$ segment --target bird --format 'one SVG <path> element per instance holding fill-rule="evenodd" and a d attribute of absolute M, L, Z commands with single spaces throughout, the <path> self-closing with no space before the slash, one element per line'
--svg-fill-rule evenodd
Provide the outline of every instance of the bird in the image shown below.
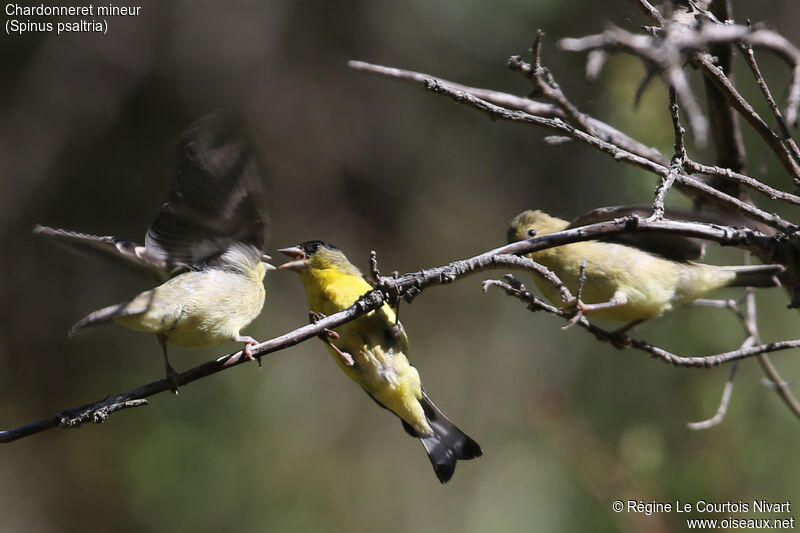
<path fill-rule="evenodd" d="M 408 434 L 421 440 L 440 482 L 445 483 L 451 479 L 457 462 L 482 456 L 480 445 L 456 427 L 433 403 L 423 389 L 418 371 L 408 360 L 409 345 L 406 333 L 389 304 L 381 307 L 336 328 L 323 339 L 339 367 L 379 405 L 399 417 L 405 430 Z M 306 241 L 296 246 L 278 250 L 292 258 L 277 268 L 293 270 L 298 273 L 306 291 L 310 312 L 315 316 L 330 315 L 345 309 L 355 303 L 357 299 L 372 289 L 357 267 L 352 264 L 341 250 L 323 241 Z"/>
<path fill-rule="evenodd" d="M 582 266 L 585 278 L 581 288 L 581 299 L 566 303 L 576 306 L 581 313 L 602 320 L 627 324 L 621 331 L 705 296 L 718 289 L 731 286 L 769 287 L 778 286 L 777 276 L 784 268 L 780 265 L 717 266 L 690 261 L 702 256 L 703 248 L 695 238 L 682 240 L 680 236 L 665 236 L 641 242 L 626 237 L 624 245 L 613 237 L 602 240 L 589 240 L 548 248 L 527 254 L 531 259 L 553 271 L 573 294 L 577 294 Z M 606 220 L 633 210 L 625 208 L 617 208 L 610 210 L 599 210 L 578 218 L 572 223 L 549 215 L 539 210 L 527 210 L 514 217 L 508 230 L 508 241 L 513 242 L 547 235 L 601 220 Z M 534 275 L 534 281 L 545 297 L 557 305 L 564 304 L 556 288 L 539 276 Z"/>
<path fill-rule="evenodd" d="M 168 360 L 167 343 L 184 348 L 205 348 L 231 341 L 244 343 L 244 355 L 253 360 L 252 347 L 258 343 L 254 338 L 240 334 L 261 312 L 265 300 L 264 275 L 274 268 L 264 250 L 268 242 L 269 224 L 263 170 L 237 116 L 231 110 L 221 110 L 203 117 L 186 130 L 177 141 L 177 166 L 168 196 L 146 233 L 143 245 L 111 236 L 99 236 L 39 225 L 33 231 L 71 249 L 98 255 L 149 276 L 161 284 L 124 302 L 108 306 L 86 315 L 69 330 L 70 337 L 92 326 L 114 322 L 131 329 L 155 335 L 162 350 L 167 377 L 174 394 L 178 392 L 177 375 Z"/>

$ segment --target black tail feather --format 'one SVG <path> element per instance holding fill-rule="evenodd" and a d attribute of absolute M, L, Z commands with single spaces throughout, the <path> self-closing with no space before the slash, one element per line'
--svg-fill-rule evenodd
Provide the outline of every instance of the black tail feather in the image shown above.
<path fill-rule="evenodd" d="M 404 428 L 410 434 L 419 438 L 425 448 L 437 477 L 441 483 L 446 483 L 453 475 L 457 461 L 471 459 L 482 456 L 482 450 L 479 444 L 464 433 L 449 420 L 433 403 L 424 392 L 421 403 L 429 423 L 434 432 L 433 436 L 426 437 L 418 435 L 409 424 L 403 421 Z"/>
<path fill-rule="evenodd" d="M 472 459 L 481 456 L 483 452 L 479 444 L 460 430 L 438 409 L 423 391 L 423 396 L 420 402 L 429 424 L 435 433 L 431 436 L 423 437 L 407 422 L 401 418 L 402 425 L 406 433 L 415 438 L 419 438 L 424 446 L 438 479 L 443 484 L 450 480 L 454 472 L 457 461 Z M 382 408 L 389 409 L 368 393 L 370 397 Z"/>
<path fill-rule="evenodd" d="M 771 287 L 780 286 L 780 282 L 777 277 L 785 270 L 783 266 L 779 265 L 745 265 L 727 268 L 736 273 L 736 279 L 729 285 L 736 287 Z"/>

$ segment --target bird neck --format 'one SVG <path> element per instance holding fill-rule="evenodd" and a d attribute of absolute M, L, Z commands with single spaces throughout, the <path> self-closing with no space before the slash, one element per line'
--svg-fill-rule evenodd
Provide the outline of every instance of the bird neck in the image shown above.
<path fill-rule="evenodd" d="M 311 310 L 328 315 L 342 310 L 350 306 L 362 295 L 373 289 L 360 274 L 356 275 L 352 273 L 345 272 L 335 268 L 309 268 L 300 272 L 301 279 L 307 292 L 309 306 Z"/>
<path fill-rule="evenodd" d="M 259 280 L 263 280 L 266 270 L 261 259 L 262 253 L 259 249 L 254 246 L 241 243 L 236 243 L 228 248 L 220 258 L 220 264 L 223 269 L 234 271 Z"/>

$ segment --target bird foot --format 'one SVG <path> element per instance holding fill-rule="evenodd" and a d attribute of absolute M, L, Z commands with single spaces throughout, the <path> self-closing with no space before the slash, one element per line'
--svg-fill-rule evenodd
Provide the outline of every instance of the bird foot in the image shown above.
<path fill-rule="evenodd" d="M 254 356 L 252 352 L 252 347 L 260 343 L 250 336 L 243 336 L 239 335 L 231 339 L 233 342 L 243 342 L 244 344 L 242 351 L 228 358 L 222 366 L 225 367 L 232 365 L 238 362 L 241 358 L 243 356 L 249 360 L 255 360 L 258 364 L 259 368 L 262 368 L 261 356 Z"/>
<path fill-rule="evenodd" d="M 400 323 L 396 323 L 391 327 L 390 331 L 391 339 L 396 340 L 400 338 L 402 330 L 400 325 L 398 324 Z"/>
<path fill-rule="evenodd" d="M 178 388 L 177 377 L 178 375 L 171 366 L 167 362 L 166 367 L 166 377 L 170 383 L 170 390 L 176 395 L 178 395 Z"/>
<path fill-rule="evenodd" d="M 631 340 L 624 331 L 617 330 L 609 333 L 607 340 L 616 348 L 620 350 L 628 348 L 631 344 Z"/>
<path fill-rule="evenodd" d="M 581 317 L 585 317 L 591 312 L 611 308 L 627 304 L 627 299 L 626 294 L 618 292 L 609 300 L 605 302 L 589 304 L 583 302 L 579 295 L 574 302 L 561 310 L 567 310 L 574 309 L 574 314 L 569 320 L 567 325 L 561 328 L 566 329 L 572 326 L 579 321 Z M 619 330 L 620 333 L 624 333 L 628 329 L 640 321 L 636 321 Z"/>
<path fill-rule="evenodd" d="M 644 322 L 644 319 L 637 319 L 618 329 L 611 332 L 609 332 L 607 340 L 616 348 L 621 350 L 627 348 L 631 345 L 631 339 L 628 337 L 627 332 L 628 331 L 640 323 Z"/>
<path fill-rule="evenodd" d="M 344 365 L 350 367 L 355 366 L 355 361 L 349 353 L 343 351 L 333 344 L 332 340 L 338 340 L 340 337 L 338 333 L 330 329 L 325 328 L 319 333 L 318 337 L 325 343 L 333 349 Z M 309 318 L 312 324 L 317 322 L 321 319 L 325 317 L 325 315 L 310 310 L 309 314 Z"/>
<path fill-rule="evenodd" d="M 578 321 L 592 310 L 591 306 L 582 302 L 580 299 L 576 299 L 573 303 L 561 308 L 562 311 L 573 313 L 566 325 L 560 328 L 564 330 L 568 329 L 575 325 Z"/>
<path fill-rule="evenodd" d="M 258 344 L 258 341 L 251 337 L 247 336 L 240 336 L 236 341 L 244 342 L 243 353 L 248 360 L 253 360 L 257 361 L 259 368 L 262 368 L 261 356 L 255 357 L 252 352 L 252 347 Z"/>

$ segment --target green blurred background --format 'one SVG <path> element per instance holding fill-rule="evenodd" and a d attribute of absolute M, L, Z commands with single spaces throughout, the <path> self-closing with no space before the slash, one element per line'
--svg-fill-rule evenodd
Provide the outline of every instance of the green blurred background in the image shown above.
<path fill-rule="evenodd" d="M 601 31 L 610 21 L 631 29 L 647 22 L 628 2 L 548 1 L 270 2 L 143 2 L 140 17 L 109 19 L 109 34 L 2 36 L 0 100 L 0 246 L 0 427 L 16 426 L 163 377 L 159 349 L 154 339 L 116 327 L 101 328 L 67 340 L 67 328 L 90 310 L 122 300 L 147 287 L 146 281 L 59 249 L 30 233 L 35 222 L 138 240 L 166 196 L 173 167 L 175 139 L 188 124 L 215 108 L 234 105 L 244 109 L 268 169 L 273 229 L 271 250 L 318 238 L 337 244 L 363 269 L 373 248 L 384 271 L 406 272 L 469 256 L 502 244 L 509 219 L 523 209 L 537 207 L 568 218 L 597 206 L 650 201 L 655 179 L 581 146 L 548 147 L 542 140 L 546 132 L 501 122 L 404 84 L 350 71 L 345 61 L 359 59 L 432 73 L 465 84 L 527 94 L 529 82 L 504 68 L 507 55 L 526 53 L 538 27 L 547 32 L 543 56 L 565 90 L 580 107 L 669 154 L 672 140 L 663 84 L 655 80 L 637 110 L 630 103 L 645 69 L 631 57 L 614 57 L 593 86 L 583 80 L 584 57 L 556 51 L 556 39 Z M 547 315 L 532 313 L 500 292 L 479 290 L 487 273 L 426 292 L 401 312 L 426 390 L 443 411 L 484 447 L 484 458 L 459 464 L 452 482 L 440 487 L 420 445 L 341 373 L 316 339 L 266 358 L 263 370 L 248 364 L 184 387 L 179 397 L 160 394 L 148 406 L 119 413 L 102 425 L 51 431 L 0 447 L 0 531 L 534 531 L 684 531 L 680 514 L 641 516 L 610 511 L 614 499 L 706 501 L 790 500 L 798 495 L 800 422 L 759 382 L 762 373 L 754 360 L 742 363 L 728 416 L 718 428 L 692 433 L 684 424 L 713 415 L 730 369 L 692 370 L 673 368 L 634 351 L 618 351 Z M 635 329 L 636 335 L 687 356 L 736 349 L 744 334 L 729 312 L 692 307 Z M 266 340 L 307 322 L 305 296 L 297 276 L 279 271 L 268 276 L 265 312 L 245 333 Z M 787 0 L 761 3 L 735 2 L 738 20 L 764 21 L 798 43 L 800 4 Z M 797 315 L 784 309 L 787 296 L 775 289 L 758 295 L 763 340 L 795 337 Z M 194 352 L 172 349 L 171 361 L 179 371 L 236 348 Z M 789 74 L 775 59 L 761 53 L 769 81 L 781 95 Z M 790 381 L 800 373 L 794 353 L 780 353 L 773 358 Z M 769 181 L 784 187 L 789 180 L 770 162 Z M 712 252 L 712 260 L 739 262 L 738 251 Z M 755 85 L 741 74 L 743 91 L 760 104 Z M 751 143 L 750 167 L 758 166 L 764 150 Z"/>

